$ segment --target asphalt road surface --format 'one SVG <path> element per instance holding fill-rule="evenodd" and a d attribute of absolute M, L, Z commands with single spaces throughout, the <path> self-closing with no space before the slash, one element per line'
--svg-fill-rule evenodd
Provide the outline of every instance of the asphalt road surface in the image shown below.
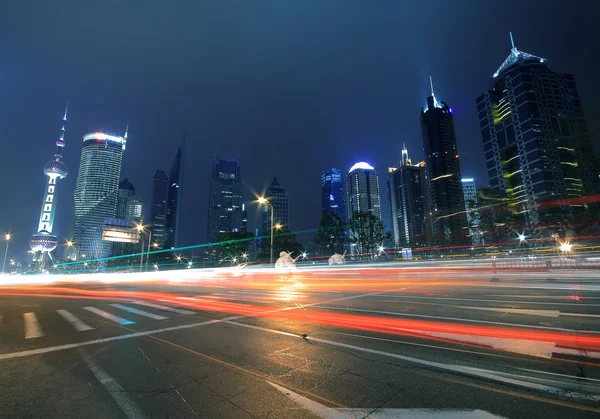
<path fill-rule="evenodd" d="M 47 417 L 76 418 L 363 418 L 421 417 L 484 418 L 591 418 L 600 416 L 600 284 L 587 272 L 585 282 L 573 274 L 536 277 L 522 273 L 499 279 L 481 272 L 443 269 L 417 270 L 356 268 L 336 270 L 306 271 L 277 275 L 257 271 L 245 273 L 206 273 L 190 270 L 182 278 L 159 273 L 152 276 L 105 277 L 93 283 L 88 276 L 40 285 L 0 286 L 0 416 L 14 418 Z"/>

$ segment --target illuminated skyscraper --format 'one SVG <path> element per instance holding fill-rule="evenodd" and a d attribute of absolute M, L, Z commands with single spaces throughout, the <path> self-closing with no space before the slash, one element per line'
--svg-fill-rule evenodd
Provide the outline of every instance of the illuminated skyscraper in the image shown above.
<path fill-rule="evenodd" d="M 230 161 L 220 160 L 213 163 L 213 167 L 212 176 L 209 185 L 208 237 L 208 242 L 217 242 L 221 233 L 242 231 L 242 221 L 243 217 L 242 210 L 242 205 L 243 184 L 241 176 L 240 165 L 238 161 Z"/>
<path fill-rule="evenodd" d="M 509 55 L 493 75 L 490 81 L 490 90 L 476 98 L 488 174 L 491 189 L 506 193 L 511 202 L 512 212 L 525 214 L 530 225 L 537 225 L 544 211 L 540 201 L 572 198 L 600 193 L 598 174 L 599 167 L 587 130 L 574 76 L 550 70 L 546 59 L 516 49 L 511 33 L 512 48 Z"/>
<path fill-rule="evenodd" d="M 288 194 L 279 183 L 276 177 L 274 177 L 272 182 L 267 189 L 265 196 L 269 201 L 273 207 L 274 226 L 281 225 L 281 229 L 284 230 L 290 231 L 289 218 L 289 205 Z M 261 206 L 262 235 L 265 236 L 270 234 L 270 208 L 266 205 Z"/>
<path fill-rule="evenodd" d="M 379 181 L 374 168 L 367 163 L 360 162 L 353 165 L 346 176 L 346 193 L 347 215 L 347 220 L 351 220 L 354 212 L 368 212 L 381 220 L 381 210 Z"/>
<path fill-rule="evenodd" d="M 169 185 L 167 199 L 167 209 L 165 227 L 166 238 L 164 248 L 171 248 L 179 246 L 179 229 L 181 218 L 182 186 L 183 178 L 183 146 L 177 150 L 176 156 L 170 171 L 169 178 Z"/>
<path fill-rule="evenodd" d="M 423 162 L 413 165 L 408 155 L 407 149 L 403 145 L 402 156 L 399 168 L 388 168 L 388 189 L 391 213 L 392 227 L 396 248 L 403 247 L 424 246 L 428 244 L 432 233 L 432 219 L 429 201 L 429 191 Z"/>
<path fill-rule="evenodd" d="M 461 181 L 461 174 L 452 111 L 446 103 L 437 100 L 433 91 L 433 84 L 431 81 L 431 95 L 427 99 L 427 103 L 421 112 L 421 124 L 425 158 L 425 172 L 428 177 L 430 202 L 433 221 L 433 243 L 440 245 L 467 244 L 466 231 L 467 223 L 465 215 L 465 207 Z"/>
<path fill-rule="evenodd" d="M 125 179 L 119 183 L 115 218 L 117 219 L 131 222 L 131 225 L 139 224 L 143 222 L 143 203 L 135 191 L 135 187 L 126 179 Z M 138 244 L 114 242 L 113 241 L 111 255 L 114 256 L 135 253 L 139 248 Z"/>
<path fill-rule="evenodd" d="M 167 210 L 167 197 L 169 186 L 169 182 L 165 173 L 158 169 L 153 178 L 152 191 L 151 216 L 151 227 L 153 241 L 157 243 L 158 249 L 162 249 L 165 245 L 166 235 L 165 227 Z"/>
<path fill-rule="evenodd" d="M 30 247 L 34 253 L 34 262 L 38 263 L 40 268 L 43 268 L 44 258 L 44 254 L 48 254 L 54 250 L 58 244 L 58 240 L 56 236 L 52 234 L 56 210 L 56 194 L 57 180 L 65 178 L 68 173 L 68 168 L 62 161 L 62 150 L 65 145 L 64 137 L 65 133 L 65 127 L 67 120 L 67 108 L 65 108 L 63 119 L 63 123 L 59 137 L 56 143 L 56 151 L 53 159 L 44 166 L 44 173 L 48 178 L 46 183 L 43 201 L 36 234 L 31 237 L 29 243 Z"/>
<path fill-rule="evenodd" d="M 343 187 L 343 181 L 341 171 L 335 168 L 322 170 L 321 180 L 322 216 L 333 213 L 340 217 L 345 222 L 347 215 L 346 212 L 345 197 Z"/>
<path fill-rule="evenodd" d="M 74 196 L 74 209 L 71 239 L 76 244 L 80 255 L 85 254 L 87 259 L 105 258 L 111 254 L 111 242 L 101 240 L 105 219 L 114 218 L 116 213 L 119 183 L 123 152 L 126 146 L 127 134 L 127 129 L 123 137 L 97 132 L 84 135 L 79 171 Z M 69 258 L 76 259 L 76 249 L 68 249 L 72 253 Z"/>
<path fill-rule="evenodd" d="M 463 178 L 461 180 L 463 188 L 466 212 L 469 229 L 469 233 L 471 237 L 471 243 L 475 245 L 483 244 L 483 236 L 480 229 L 480 218 L 478 206 L 478 199 L 476 186 L 473 178 Z"/>

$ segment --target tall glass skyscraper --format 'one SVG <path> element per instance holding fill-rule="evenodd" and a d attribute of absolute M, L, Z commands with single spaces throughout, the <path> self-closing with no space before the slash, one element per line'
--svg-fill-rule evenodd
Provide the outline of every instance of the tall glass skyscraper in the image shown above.
<path fill-rule="evenodd" d="M 288 194 L 279 183 L 276 177 L 274 177 L 265 194 L 265 196 L 269 201 L 273 207 L 274 225 L 280 224 L 283 230 L 287 230 L 290 231 L 289 205 Z M 262 236 L 266 236 L 270 234 L 270 209 L 266 204 L 261 207 Z"/>
<path fill-rule="evenodd" d="M 465 202 L 466 214 L 469 227 L 469 233 L 471 237 L 471 243 L 475 245 L 483 244 L 483 236 L 480 227 L 480 218 L 478 206 L 478 199 L 476 186 L 473 178 L 465 178 L 461 179 L 464 197 Z"/>
<path fill-rule="evenodd" d="M 164 248 L 171 248 L 179 246 L 179 232 L 182 196 L 183 168 L 183 146 L 177 150 L 176 156 L 170 171 L 169 178 L 169 185 L 167 197 L 167 209 L 165 227 L 166 238 Z"/>
<path fill-rule="evenodd" d="M 322 213 L 322 216 L 332 213 L 338 216 L 345 222 L 347 217 L 346 210 L 345 197 L 343 187 L 343 181 L 341 171 L 335 168 L 322 170 L 321 181 Z"/>
<path fill-rule="evenodd" d="M 158 170 L 153 177 L 152 190 L 151 215 L 151 228 L 153 240 L 158 244 L 157 250 L 165 247 L 166 234 L 166 230 L 167 198 L 169 186 L 169 181 L 164 171 Z"/>
<path fill-rule="evenodd" d="M 242 231 L 242 222 L 243 218 L 242 209 L 242 205 L 243 184 L 241 176 L 240 165 L 238 161 L 232 161 L 220 160 L 213 163 L 213 167 L 211 179 L 209 185 L 208 237 L 208 242 L 217 242 L 220 234 L 225 232 Z"/>
<path fill-rule="evenodd" d="M 43 268 L 44 254 L 48 254 L 57 248 L 58 242 L 57 237 L 52 233 L 56 211 L 56 194 L 57 180 L 65 178 L 68 173 L 68 168 L 62 161 L 62 150 L 65 145 L 64 138 L 67 119 L 67 108 L 65 108 L 65 112 L 62 120 L 63 122 L 59 138 L 56 142 L 56 151 L 53 160 L 45 164 L 44 169 L 44 173 L 48 178 L 46 184 L 42 206 L 37 228 L 37 233 L 31 237 L 29 243 L 30 247 L 34 253 L 34 262 L 38 263 L 40 269 Z"/>
<path fill-rule="evenodd" d="M 466 229 L 467 225 L 464 200 L 461 182 L 461 174 L 452 111 L 446 103 L 437 100 L 433 91 L 433 83 L 431 83 L 431 95 L 426 100 L 426 105 L 421 112 L 421 124 L 425 158 L 425 170 L 429 184 L 430 203 L 433 219 L 433 243 L 438 245 L 467 244 Z"/>
<path fill-rule="evenodd" d="M 136 193 L 135 188 L 128 179 L 125 179 L 119 183 L 118 189 L 117 204 L 115 214 L 115 218 L 122 221 L 129 221 L 131 226 L 142 223 L 143 221 L 143 203 L 140 198 Z M 112 245 L 111 255 L 115 256 L 134 253 L 139 250 L 139 245 L 131 243 L 113 242 Z"/>
<path fill-rule="evenodd" d="M 432 233 L 432 219 L 429 201 L 429 190 L 425 172 L 424 161 L 413 166 L 405 146 L 403 146 L 402 157 L 399 168 L 388 168 L 388 189 L 391 213 L 392 227 L 396 248 L 403 247 L 424 246 L 428 244 Z"/>
<path fill-rule="evenodd" d="M 570 74 L 556 72 L 551 70 L 546 59 L 519 50 L 515 47 L 511 33 L 512 48 L 509 55 L 493 75 L 490 81 L 490 90 L 477 98 L 477 105 L 488 173 L 491 189 L 505 192 L 510 199 L 513 212 L 526 214 L 529 225 L 537 225 L 544 211 L 540 201 L 572 198 L 599 193 L 600 187 L 598 176 L 599 165 L 594 153 L 585 122 L 574 76 Z"/>
<path fill-rule="evenodd" d="M 80 164 L 74 195 L 74 209 L 71 239 L 77 246 L 80 255 L 86 255 L 87 259 L 105 258 L 111 255 L 111 242 L 101 240 L 105 218 L 115 218 L 118 195 L 118 190 L 123 154 L 126 145 L 127 135 L 127 130 L 124 137 L 97 132 L 84 135 Z M 73 254 L 70 258 L 74 259 L 77 255 Z M 72 247 L 69 251 L 76 252 Z"/>
<path fill-rule="evenodd" d="M 368 212 L 381 220 L 381 210 L 379 181 L 376 173 L 374 167 L 364 162 L 360 162 L 353 165 L 346 176 L 346 193 L 347 215 L 347 220 L 351 220 L 354 212 Z"/>

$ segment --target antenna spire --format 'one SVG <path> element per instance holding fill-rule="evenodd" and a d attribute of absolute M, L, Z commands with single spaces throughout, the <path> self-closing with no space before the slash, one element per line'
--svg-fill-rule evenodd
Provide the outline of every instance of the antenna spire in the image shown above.
<path fill-rule="evenodd" d="M 432 77 L 430 74 L 429 79 L 430 77 L 431 94 L 433 96 L 434 96 L 434 92 L 433 85 Z"/>
<path fill-rule="evenodd" d="M 512 49 L 516 49 L 513 37 L 512 31 L 509 32 L 510 38 Z"/>
<path fill-rule="evenodd" d="M 67 121 L 68 104 L 68 100 L 66 103 L 65 110 L 63 118 L 63 121 Z"/>
<path fill-rule="evenodd" d="M 127 120 L 126 127 L 124 135 L 124 139 L 127 140 L 128 134 L 128 122 Z"/>

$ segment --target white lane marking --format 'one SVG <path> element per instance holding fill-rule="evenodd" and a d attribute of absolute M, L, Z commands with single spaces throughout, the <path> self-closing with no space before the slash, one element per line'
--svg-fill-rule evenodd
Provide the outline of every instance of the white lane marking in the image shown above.
<path fill-rule="evenodd" d="M 79 332 L 89 330 L 93 330 L 94 328 L 85 323 L 77 317 L 68 311 L 64 309 L 56 310 L 58 314 L 62 316 L 66 320 Z"/>
<path fill-rule="evenodd" d="M 388 298 L 393 297 L 398 298 L 395 300 L 377 300 L 379 301 L 398 302 L 398 299 L 423 299 L 432 300 L 453 301 L 484 302 L 505 303 L 514 304 L 549 305 L 556 306 L 560 305 L 567 306 L 596 307 L 600 307 L 600 305 L 596 304 L 565 303 L 551 302 L 523 301 L 513 301 L 507 300 L 485 299 L 463 298 L 441 297 L 429 297 L 405 295 L 379 295 L 378 297 Z M 406 301 L 408 302 L 418 304 L 433 304 L 431 303 L 420 303 L 416 301 Z"/>
<path fill-rule="evenodd" d="M 170 307 L 157 304 L 140 301 L 132 301 L 132 303 L 140 305 L 142 305 L 167 311 L 178 313 L 184 315 L 189 315 L 194 314 L 194 312 L 187 310 L 186 310 Z"/>
<path fill-rule="evenodd" d="M 495 325 L 508 326 L 532 329 L 539 329 L 560 331 L 595 334 L 600 334 L 600 331 L 594 330 L 579 330 L 546 326 L 532 325 L 526 325 L 514 323 L 497 322 L 450 317 L 435 316 L 427 315 L 402 313 L 386 311 L 361 309 L 355 308 L 338 307 L 328 306 L 322 306 L 319 308 L 330 310 L 363 312 L 377 314 L 383 314 L 404 317 L 412 317 L 456 321 L 472 323 L 491 324 Z"/>
<path fill-rule="evenodd" d="M 567 394 L 571 397 L 597 401 L 600 401 L 600 396 L 568 391 L 547 385 L 534 382 L 538 378 L 494 371 L 454 364 L 446 364 L 377 350 L 310 336 L 306 340 L 358 351 L 397 359 L 457 373 L 488 379 L 495 381 L 514 385 L 534 390 L 558 394 Z M 290 335 L 300 339 L 300 336 L 287 333 L 272 329 L 258 327 L 230 320 L 223 320 L 224 323 L 255 329 L 262 330 L 270 333 Z"/>
<path fill-rule="evenodd" d="M 111 304 L 111 306 L 136 314 L 147 317 L 157 320 L 161 320 L 168 319 L 168 317 L 163 316 L 150 313 L 146 311 L 137 309 L 132 307 L 126 306 L 119 304 Z"/>
<path fill-rule="evenodd" d="M 441 419 L 502 419 L 503 417 L 495 415 L 485 411 L 480 410 L 458 409 L 415 409 L 407 408 L 403 409 L 395 408 L 331 408 L 316 402 L 278 385 L 268 381 L 266 382 L 272 386 L 301 407 L 319 417 L 323 419 L 342 419 L 355 418 L 390 419 L 394 418 L 399 419 Z"/>
<path fill-rule="evenodd" d="M 131 419 L 141 419 L 146 417 L 142 410 L 137 405 L 128 395 L 121 385 L 112 377 L 107 374 L 104 370 L 100 368 L 94 360 L 81 352 L 81 356 L 98 381 L 104 386 L 110 395 L 116 402 L 127 417 Z"/>
<path fill-rule="evenodd" d="M 134 324 L 135 322 L 119 317 L 94 307 L 83 307 L 84 309 L 96 314 L 104 318 L 112 321 L 119 324 L 124 325 Z"/>
<path fill-rule="evenodd" d="M 563 316 L 583 317 L 596 318 L 600 318 L 600 315 L 587 314 L 579 313 L 568 313 L 560 312 L 560 315 Z"/>
<path fill-rule="evenodd" d="M 45 336 L 34 312 L 23 313 L 25 324 L 25 339 L 35 338 Z"/>
<path fill-rule="evenodd" d="M 34 355 L 38 355 L 53 352 L 71 349 L 91 345 L 133 338 L 182 329 L 198 327 L 221 322 L 224 320 L 236 320 L 241 318 L 244 316 L 232 316 L 221 320 L 217 319 L 208 321 L 185 325 L 175 326 L 166 328 L 156 329 L 148 331 L 131 333 L 112 337 L 92 340 L 78 343 L 61 345 L 17 352 L 2 354 L 0 354 L 0 360 L 17 358 Z"/>
<path fill-rule="evenodd" d="M 535 316 L 548 317 L 557 318 L 561 313 L 557 310 L 541 310 L 519 309 L 500 308 L 486 307 L 464 306 L 453 306 L 451 307 L 466 309 L 499 312 L 504 313 L 521 314 Z"/>

